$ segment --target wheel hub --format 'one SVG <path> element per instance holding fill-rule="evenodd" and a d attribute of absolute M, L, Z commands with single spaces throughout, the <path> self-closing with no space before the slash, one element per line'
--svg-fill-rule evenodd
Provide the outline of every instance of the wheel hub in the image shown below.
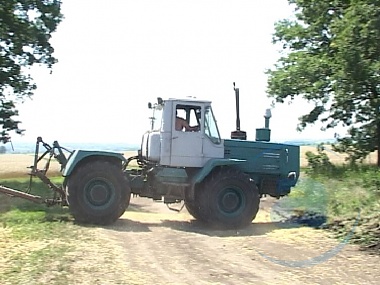
<path fill-rule="evenodd" d="M 94 202 L 98 202 L 98 203 L 103 201 L 107 199 L 107 189 L 101 185 L 96 185 L 96 186 L 92 188 L 90 192 L 91 198 Z"/>
<path fill-rule="evenodd" d="M 226 190 L 222 192 L 219 198 L 219 206 L 220 210 L 226 214 L 236 214 L 241 210 L 244 205 L 244 200 L 241 192 L 237 189 L 226 189 Z"/>
<path fill-rule="evenodd" d="M 87 185 L 85 193 L 87 202 L 92 205 L 95 206 L 104 206 L 111 201 L 112 197 L 112 190 L 110 185 L 109 185 L 104 181 L 93 181 L 88 185 Z"/>
<path fill-rule="evenodd" d="M 223 208 L 228 211 L 233 211 L 239 204 L 239 197 L 234 193 L 228 192 L 230 193 L 227 193 L 223 196 L 222 201 Z"/>

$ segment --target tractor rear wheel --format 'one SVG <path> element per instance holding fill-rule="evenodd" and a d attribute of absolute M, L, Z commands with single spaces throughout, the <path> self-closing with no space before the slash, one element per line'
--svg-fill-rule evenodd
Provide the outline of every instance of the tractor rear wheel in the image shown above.
<path fill-rule="evenodd" d="M 74 172 L 67 180 L 66 186 L 67 198 L 70 210 L 76 221 L 83 223 L 100 224 L 104 225 L 113 223 L 124 213 L 129 204 L 131 191 L 129 186 L 120 168 L 116 165 L 108 161 L 100 160 L 89 162 L 80 166 Z"/>
<path fill-rule="evenodd" d="M 216 226 L 226 228 L 239 228 L 248 226 L 256 216 L 259 209 L 260 198 L 258 188 L 252 179 L 246 174 L 234 168 L 220 168 L 212 173 L 203 183 L 203 192 L 208 204 L 209 212 L 208 222 L 213 224 Z"/>

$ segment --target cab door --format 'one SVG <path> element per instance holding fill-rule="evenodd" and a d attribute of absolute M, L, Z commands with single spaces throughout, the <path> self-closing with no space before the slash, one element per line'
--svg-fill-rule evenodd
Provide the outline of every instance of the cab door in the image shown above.
<path fill-rule="evenodd" d="M 196 105 L 176 105 L 176 113 L 172 121 L 172 131 L 171 154 L 171 166 L 186 167 L 202 167 L 203 159 L 203 127 L 200 123 L 202 120 L 203 107 Z M 176 116 L 180 117 L 186 120 L 190 126 L 200 126 L 197 131 L 176 130 L 175 126 Z"/>

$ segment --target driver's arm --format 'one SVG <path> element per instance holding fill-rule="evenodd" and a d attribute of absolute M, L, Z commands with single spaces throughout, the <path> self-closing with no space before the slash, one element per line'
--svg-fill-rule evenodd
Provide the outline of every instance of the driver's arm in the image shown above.
<path fill-rule="evenodd" d="M 185 131 L 198 131 L 199 129 L 199 127 L 197 126 L 190 126 L 186 120 L 182 118 L 178 118 L 177 116 L 176 121 L 176 130 L 181 130 L 185 129 Z"/>

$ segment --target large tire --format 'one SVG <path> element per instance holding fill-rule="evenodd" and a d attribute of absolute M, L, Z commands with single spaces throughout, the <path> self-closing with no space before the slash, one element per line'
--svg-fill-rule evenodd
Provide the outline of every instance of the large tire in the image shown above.
<path fill-rule="evenodd" d="M 207 205 L 203 204 L 204 214 L 208 213 L 207 221 L 215 226 L 225 228 L 240 228 L 248 226 L 256 216 L 259 209 L 260 198 L 258 189 L 254 181 L 246 174 L 234 168 L 222 168 L 213 172 L 203 183 L 202 199 L 207 200 Z"/>
<path fill-rule="evenodd" d="M 66 188 L 67 198 L 70 210 L 76 221 L 82 223 L 86 223 L 106 225 L 115 222 L 125 211 L 129 204 L 131 192 L 128 184 L 121 170 L 118 166 L 107 161 L 99 160 L 97 161 L 91 161 L 79 167 L 67 180 Z"/>
<path fill-rule="evenodd" d="M 191 215 L 197 220 L 203 222 L 208 222 L 209 212 L 207 200 L 209 200 L 205 196 L 205 191 L 203 191 L 203 189 L 202 184 L 200 185 L 196 185 L 195 189 L 194 190 L 194 199 L 188 199 L 190 198 L 185 199 L 185 206 L 190 215 Z"/>
<path fill-rule="evenodd" d="M 185 201 L 185 206 L 190 215 L 194 217 L 195 219 L 200 221 L 204 221 L 204 217 L 201 214 L 199 206 L 193 202 Z"/>

